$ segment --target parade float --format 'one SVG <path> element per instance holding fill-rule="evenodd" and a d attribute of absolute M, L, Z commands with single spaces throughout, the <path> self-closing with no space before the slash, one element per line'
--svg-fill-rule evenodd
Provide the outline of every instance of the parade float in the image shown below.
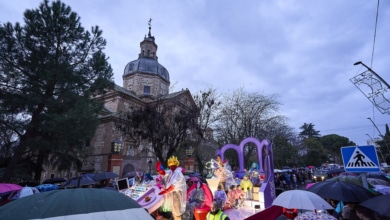
<path fill-rule="evenodd" d="M 256 138 L 248 137 L 241 141 L 240 145 L 231 144 L 227 144 L 220 149 L 216 151 L 215 155 L 219 164 L 218 168 L 210 167 L 212 168 L 208 176 L 207 181 L 211 190 L 214 192 L 217 186 L 225 181 L 225 187 L 229 184 L 230 175 L 226 166 L 221 165 L 220 161 L 224 161 L 224 155 L 226 151 L 231 149 L 237 152 L 238 158 L 238 169 L 234 171 L 234 180 L 238 186 L 245 175 L 248 175 L 251 180 L 255 183 L 253 189 L 253 199 L 249 202 L 254 205 L 259 205 L 263 208 L 267 208 L 271 206 L 273 201 L 276 197 L 275 187 L 274 172 L 273 157 L 272 146 L 269 140 L 260 141 Z M 258 163 L 252 163 L 248 173 L 244 166 L 244 146 L 250 143 L 256 145 Z M 212 161 L 208 164 L 208 167 L 216 161 Z M 216 172 L 215 168 L 224 172 Z M 220 173 L 225 174 L 225 176 L 221 175 L 217 175 Z"/>
<path fill-rule="evenodd" d="M 152 180 L 146 181 L 136 181 L 130 186 L 127 178 L 118 180 L 117 185 L 120 192 L 132 198 L 150 213 L 154 212 L 161 207 L 161 211 L 172 212 L 173 202 L 180 202 L 180 210 L 176 210 L 178 214 L 183 214 L 183 210 L 190 208 L 196 219 L 202 219 L 210 209 L 210 203 L 213 201 L 214 193 L 220 184 L 226 191 L 231 185 L 235 185 L 241 188 L 240 183 L 246 174 L 250 181 L 254 183 L 252 195 L 246 197 L 250 203 L 250 207 L 257 209 L 270 207 L 273 201 L 276 197 L 275 189 L 272 147 L 268 140 L 260 141 L 254 138 L 246 138 L 238 145 L 228 144 L 216 151 L 216 157 L 205 164 L 208 171 L 206 179 L 207 184 L 199 182 L 199 186 L 193 183 L 188 189 L 177 158 L 171 158 L 168 162 L 169 169 L 164 169 L 159 162 L 156 165 L 156 169 L 159 175 Z M 244 170 L 244 158 L 243 156 L 244 146 L 249 143 L 256 145 L 258 162 L 252 163 L 249 170 Z M 238 153 L 239 168 L 233 172 L 228 163 L 224 158 L 225 150 L 234 149 Z M 202 190 L 205 198 L 203 203 L 192 206 L 190 201 L 192 194 L 196 190 Z M 178 199 L 172 199 L 175 195 Z"/>
<path fill-rule="evenodd" d="M 136 183 L 129 187 L 129 182 L 128 178 L 124 178 L 117 181 L 118 191 L 123 194 L 133 199 L 140 205 L 151 213 L 155 211 L 162 205 L 163 201 L 163 196 L 159 194 L 161 190 L 159 188 L 155 183 L 155 181 L 151 180 L 147 182 L 145 181 L 140 183 Z"/>

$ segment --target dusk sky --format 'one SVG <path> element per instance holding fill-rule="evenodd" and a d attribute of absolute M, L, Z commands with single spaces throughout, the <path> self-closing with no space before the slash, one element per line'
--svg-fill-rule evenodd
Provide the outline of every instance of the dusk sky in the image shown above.
<path fill-rule="evenodd" d="M 380 1 L 375 43 L 374 38 L 378 0 L 346 0 L 340 1 L 318 0 L 248 0 L 244 1 L 224 0 L 188 0 L 152 1 L 118 0 L 114 1 L 102 0 L 64 0 L 81 18 L 82 26 L 89 30 L 95 25 L 100 27 L 107 42 L 105 54 L 110 57 L 109 62 L 113 66 L 115 82 L 121 86 L 124 68 L 128 62 L 136 60 L 140 51 L 139 44 L 148 32 L 148 21 L 152 17 L 152 33 L 158 46 L 158 61 L 169 71 L 171 83 L 175 87 L 171 92 L 187 88 L 194 94 L 213 86 L 220 93 L 232 91 L 242 87 L 249 92 L 259 92 L 267 95 L 276 94 L 281 105 L 279 114 L 288 117 L 288 124 L 298 132 L 304 123 L 313 123 L 321 135 L 336 134 L 347 137 L 359 145 L 367 145 L 368 136 L 378 137 L 379 133 L 368 118 L 372 119 L 384 135 L 385 126 L 390 120 L 390 115 L 381 113 L 349 79 L 366 70 L 362 65 L 354 65 L 358 60 L 369 66 L 386 81 L 390 83 L 390 1 Z M 22 0 L 0 1 L 0 22 L 23 22 L 23 12 L 27 9 L 37 8 L 42 1 Z"/>

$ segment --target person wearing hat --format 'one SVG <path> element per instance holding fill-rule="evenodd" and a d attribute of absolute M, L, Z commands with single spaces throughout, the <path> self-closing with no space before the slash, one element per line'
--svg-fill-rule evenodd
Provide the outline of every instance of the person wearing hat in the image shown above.
<path fill-rule="evenodd" d="M 164 195 L 163 211 L 168 211 L 172 213 L 174 220 L 181 220 L 181 216 L 183 215 L 186 210 L 186 191 L 187 189 L 185 177 L 182 173 L 182 168 L 178 167 L 179 163 L 177 157 L 173 156 L 168 159 L 168 164 L 170 171 L 165 177 L 165 184 L 162 190 L 158 195 Z"/>

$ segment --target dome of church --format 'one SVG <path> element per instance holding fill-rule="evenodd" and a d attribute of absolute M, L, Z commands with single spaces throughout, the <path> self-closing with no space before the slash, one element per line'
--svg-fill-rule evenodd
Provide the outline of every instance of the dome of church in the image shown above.
<path fill-rule="evenodd" d="M 124 72 L 124 76 L 125 76 L 136 73 L 142 73 L 146 74 L 157 75 L 159 76 L 168 82 L 170 82 L 169 76 L 169 72 L 167 71 L 165 67 L 158 63 L 158 61 L 152 58 L 146 57 L 140 57 L 139 59 L 129 62 L 125 67 Z"/>

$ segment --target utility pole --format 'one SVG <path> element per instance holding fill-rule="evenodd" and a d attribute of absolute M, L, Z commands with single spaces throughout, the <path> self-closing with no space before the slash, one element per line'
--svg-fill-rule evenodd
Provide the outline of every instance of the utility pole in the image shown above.
<path fill-rule="evenodd" d="M 383 140 L 385 144 L 389 154 L 390 154 L 390 150 L 384 135 L 383 136 L 381 132 L 374 122 L 370 117 L 366 118 L 369 119 L 375 127 L 379 133 L 380 137 L 382 137 Z"/>

